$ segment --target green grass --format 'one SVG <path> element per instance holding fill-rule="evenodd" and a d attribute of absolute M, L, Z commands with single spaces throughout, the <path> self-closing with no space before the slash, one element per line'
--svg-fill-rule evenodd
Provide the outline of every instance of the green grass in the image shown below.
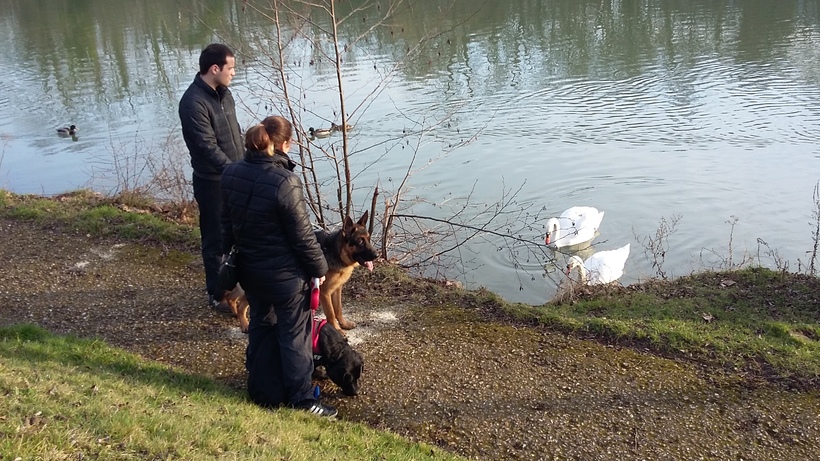
<path fill-rule="evenodd" d="M 705 272 L 669 281 L 657 280 L 627 287 L 587 287 L 573 302 L 553 303 L 537 306 L 507 302 L 485 290 L 468 291 L 444 288 L 437 284 L 411 279 L 396 270 L 379 265 L 377 271 L 360 280 L 375 296 L 398 296 L 425 304 L 432 302 L 458 305 L 464 308 L 496 313 L 530 324 L 539 324 L 551 329 L 609 344 L 614 344 L 684 360 L 693 360 L 710 365 L 717 371 L 737 372 L 741 376 L 767 379 L 803 388 L 820 388 L 820 278 L 756 267 L 724 272 Z"/>
<path fill-rule="evenodd" d="M 765 374 L 775 378 L 786 378 L 813 385 L 820 383 L 820 284 L 816 277 L 778 272 L 759 267 L 719 273 L 709 272 L 669 281 L 655 281 L 626 288 L 591 290 L 571 303 L 550 303 L 536 308 L 519 305 L 506 305 L 501 308 L 518 318 L 532 319 L 556 329 L 613 343 L 640 345 L 665 354 L 678 355 L 746 369 L 765 367 Z"/>
<path fill-rule="evenodd" d="M 4 459 L 42 460 L 79 459 L 112 460 L 144 459 L 219 460 L 279 459 L 296 460 L 334 459 L 461 459 L 433 447 L 409 442 L 393 434 L 373 430 L 363 425 L 340 421 L 330 421 L 287 409 L 271 411 L 262 409 L 246 400 L 244 394 L 218 384 L 209 378 L 182 373 L 97 341 L 55 336 L 35 326 L 19 325 L 0 328 L 0 449 Z"/>
<path fill-rule="evenodd" d="M 198 226 L 192 224 L 186 225 L 164 218 L 161 214 L 149 212 L 154 206 L 148 199 L 130 194 L 113 197 L 105 197 L 87 190 L 80 190 L 68 193 L 52 198 L 33 195 L 18 195 L 0 189 L 0 216 L 37 222 L 54 227 L 79 233 L 103 237 L 114 237 L 149 243 L 156 243 L 194 250 L 198 249 L 200 238 Z M 139 213 L 125 210 L 141 210 Z"/>

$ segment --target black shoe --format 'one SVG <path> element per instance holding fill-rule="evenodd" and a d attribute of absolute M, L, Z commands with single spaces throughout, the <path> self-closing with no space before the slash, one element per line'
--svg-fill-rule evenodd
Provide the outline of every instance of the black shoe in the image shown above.
<path fill-rule="evenodd" d="M 311 414 L 323 417 L 334 418 L 338 413 L 337 409 L 332 406 L 324 404 L 315 399 L 306 399 L 293 406 L 296 409 L 306 411 Z"/>
<path fill-rule="evenodd" d="M 230 307 L 226 302 L 222 301 L 217 301 L 213 295 L 209 295 L 208 300 L 208 306 L 213 309 L 219 312 L 228 314 L 232 314 L 232 311 Z"/>

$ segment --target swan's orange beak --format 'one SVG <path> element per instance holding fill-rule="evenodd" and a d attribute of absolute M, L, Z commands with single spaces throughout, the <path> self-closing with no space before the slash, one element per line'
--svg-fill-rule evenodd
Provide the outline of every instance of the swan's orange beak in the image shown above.
<path fill-rule="evenodd" d="M 550 243 L 550 235 L 551 234 L 547 233 L 545 239 L 545 244 L 549 245 Z"/>

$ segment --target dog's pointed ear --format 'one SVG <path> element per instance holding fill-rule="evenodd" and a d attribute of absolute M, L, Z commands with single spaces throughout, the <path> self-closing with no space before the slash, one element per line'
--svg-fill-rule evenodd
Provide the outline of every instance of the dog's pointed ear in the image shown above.
<path fill-rule="evenodd" d="M 366 226 L 367 221 L 368 217 L 368 211 L 365 211 L 358 221 L 358 225 L 362 226 Z"/>
<path fill-rule="evenodd" d="M 349 215 L 345 217 L 343 228 L 343 232 L 345 235 L 349 235 L 353 230 L 354 226 L 354 224 L 350 216 Z"/>

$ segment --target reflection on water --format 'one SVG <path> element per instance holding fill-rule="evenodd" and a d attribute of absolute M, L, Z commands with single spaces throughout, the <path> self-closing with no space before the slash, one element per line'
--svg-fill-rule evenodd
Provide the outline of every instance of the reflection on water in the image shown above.
<path fill-rule="evenodd" d="M 428 166 L 412 175 L 413 194 L 434 203 L 469 198 L 474 203 L 495 203 L 507 189 L 522 186 L 515 202 L 538 209 L 544 220 L 573 205 L 591 205 L 608 211 L 594 247 L 603 250 L 634 243 L 623 281 L 627 284 L 655 274 L 640 245 L 664 217 L 682 216 L 665 258 L 670 274 L 683 275 L 715 262 L 707 256 L 732 251 L 759 252 L 760 237 L 795 267 L 812 245 L 809 232 L 820 145 L 820 6 L 814 1 L 679 2 L 571 0 L 450 3 L 426 0 L 403 4 L 385 24 L 377 24 L 384 10 L 357 9 L 364 1 L 338 3 L 341 16 L 350 15 L 340 31 L 348 112 L 357 127 L 352 141 L 357 206 L 366 207 L 374 184 L 391 191 L 406 173 L 414 148 L 401 137 L 422 127 L 430 128 L 418 141 L 417 161 Z M 233 85 L 243 127 L 283 107 L 277 74 L 273 70 L 276 30 L 262 12 L 270 2 L 92 0 L 81 2 L 6 0 L 0 16 L 1 58 L 16 70 L 0 78 L 5 91 L 0 96 L 0 185 L 21 193 L 55 193 L 89 184 L 104 191 L 115 188 L 110 159 L 125 152 L 171 154 L 179 149 L 176 102 L 195 74 L 198 51 L 210 41 L 224 41 L 236 48 L 241 66 Z M 334 89 L 335 69 L 324 57 L 332 48 L 324 16 L 302 9 L 320 28 L 305 28 L 283 57 L 291 87 L 305 108 L 299 114 L 303 126 L 325 126 L 339 119 L 340 106 Z M 470 245 L 475 268 L 465 278 L 514 300 L 541 303 L 555 286 L 541 259 L 531 257 L 518 261 L 492 239 Z M 84 130 L 76 143 L 54 136 L 55 128 L 74 123 Z M 523 238 L 542 242 L 544 229 L 531 228 Z M 326 162 L 316 170 L 330 178 L 335 174 Z M 449 147 L 465 140 L 468 146 L 449 152 Z M 295 25 L 284 18 L 280 23 L 286 31 Z M 733 215 L 740 219 L 734 227 L 727 224 Z"/>

